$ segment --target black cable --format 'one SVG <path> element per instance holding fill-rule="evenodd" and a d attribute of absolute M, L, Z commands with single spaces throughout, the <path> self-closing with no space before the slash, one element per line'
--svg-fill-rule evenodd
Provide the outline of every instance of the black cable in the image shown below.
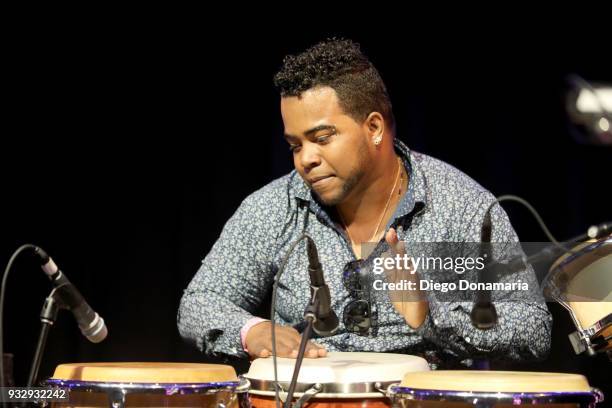
<path fill-rule="evenodd" d="M 562 244 L 557 241 L 547 227 L 539 214 L 532 205 L 522 198 L 515 195 L 504 195 L 495 199 L 495 201 L 490 204 L 485 214 L 489 214 L 492 208 L 495 204 L 500 203 L 504 201 L 514 201 L 519 203 L 525 206 L 532 214 L 548 239 L 556 246 L 565 251 L 569 251 Z"/>
<path fill-rule="evenodd" d="M 487 207 L 481 233 L 481 240 L 484 244 L 484 252 L 481 246 L 481 256 L 488 257 L 490 263 L 492 259 L 489 246 L 491 242 L 492 227 L 491 210 L 495 205 L 504 201 L 512 201 L 520 203 L 528 209 L 536 220 L 542 230 L 555 247 L 566 253 L 573 253 L 573 251 L 569 250 L 562 244 L 558 242 L 547 227 L 539 214 L 531 204 L 524 199 L 515 195 L 504 195 L 497 198 Z M 495 306 L 491 301 L 491 293 L 489 289 L 484 291 L 478 291 L 477 298 L 475 302 L 470 315 L 473 325 L 478 328 L 483 330 L 490 329 L 497 323 L 498 318 Z M 527 258 L 520 261 L 521 268 L 534 259 Z M 483 281 L 483 274 L 484 270 L 480 270 L 478 276 L 478 281 Z"/>
<path fill-rule="evenodd" d="M 306 347 L 312 332 L 314 321 L 312 316 L 307 317 L 308 323 L 306 328 L 302 335 L 297 358 L 289 388 L 287 392 L 287 395 L 285 403 L 285 408 L 290 408 L 293 397 L 294 392 L 297 384 L 297 380 L 301 366 L 304 356 Z"/>
<path fill-rule="evenodd" d="M 303 234 L 291 245 L 280 266 L 279 270 L 274 279 L 271 302 L 271 313 L 270 317 L 271 323 L 272 349 L 272 353 L 274 374 L 275 399 L 277 408 L 281 408 L 279 393 L 279 389 L 277 369 L 275 326 L 275 313 L 276 295 L 278 283 L 292 253 L 297 245 L 304 239 L 313 239 L 306 234 Z"/>
<path fill-rule="evenodd" d="M 3 314 L 5 295 L 6 285 L 10 269 L 11 269 L 14 262 L 18 255 L 27 249 L 36 249 L 37 247 L 31 244 L 24 244 L 17 249 L 10 258 L 5 269 L 0 289 L 0 386 L 4 387 L 4 370 L 3 329 Z M 4 401 L 1 405 L 5 406 Z"/>

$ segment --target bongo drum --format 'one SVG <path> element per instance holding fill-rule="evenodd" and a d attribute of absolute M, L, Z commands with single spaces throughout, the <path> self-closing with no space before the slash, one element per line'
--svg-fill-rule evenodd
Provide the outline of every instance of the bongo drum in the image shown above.
<path fill-rule="evenodd" d="M 69 389 L 69 402 L 53 403 L 54 407 L 202 407 L 221 407 L 238 406 L 239 397 L 246 401 L 248 382 L 237 377 L 233 367 L 225 365 L 182 363 L 86 363 L 64 364 L 57 366 L 52 378 L 47 381 L 47 385 Z"/>
<path fill-rule="evenodd" d="M 445 371 L 441 370 L 419 373 L 407 373 L 400 384 L 390 386 L 389 394 L 395 406 L 406 408 L 468 408 L 472 407 L 493 408 L 524 406 L 552 407 L 556 408 L 595 407 L 596 403 L 603 401 L 603 396 L 599 390 L 590 387 L 585 376 L 574 374 L 496 371 Z"/>
<path fill-rule="evenodd" d="M 314 359 L 304 359 L 300 371 L 294 397 L 303 403 L 308 402 L 308 407 L 389 407 L 390 403 L 386 396 L 386 390 L 390 384 L 400 381 L 406 372 L 430 370 L 425 359 L 411 355 L 357 352 L 329 352 L 326 357 Z M 256 359 L 245 376 L 252 385 L 249 391 L 251 404 L 254 408 L 275 408 L 274 368 L 272 358 Z M 278 358 L 278 376 L 281 398 L 285 398 L 293 373 L 296 359 Z"/>
<path fill-rule="evenodd" d="M 601 352 L 612 352 L 612 237 L 609 236 L 600 240 L 583 243 L 574 248 L 567 254 L 559 258 L 552 266 L 543 284 L 545 294 L 560 303 L 569 313 L 577 329 L 574 333 L 570 334 L 570 340 L 577 354 L 587 351 L 591 355 Z"/>

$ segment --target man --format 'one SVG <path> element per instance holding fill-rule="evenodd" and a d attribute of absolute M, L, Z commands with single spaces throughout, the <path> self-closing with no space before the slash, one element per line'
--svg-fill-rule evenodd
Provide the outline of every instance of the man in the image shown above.
<path fill-rule="evenodd" d="M 549 351 L 551 318 L 543 301 L 504 302 L 497 305 L 498 324 L 490 330 L 477 330 L 470 321 L 471 302 L 440 301 L 434 296 L 421 294 L 405 302 L 388 296 L 369 296 L 369 285 L 353 286 L 350 276 L 359 276 L 359 268 L 371 262 L 373 255 L 390 250 L 410 252 L 412 242 L 479 242 L 481 222 L 494 197 L 470 178 L 451 166 L 428 156 L 410 151 L 396 138 L 394 117 L 387 90 L 377 71 L 355 43 L 347 40 L 327 40 L 298 55 L 287 57 L 274 81 L 281 94 L 281 109 L 285 136 L 293 155 L 295 170 L 247 197 L 230 220 L 185 292 L 180 305 L 178 324 L 181 335 L 195 342 L 203 352 L 256 358 L 270 356 L 272 348 L 269 321 L 254 317 L 251 312 L 262 303 L 290 246 L 305 232 L 316 241 L 326 281 L 330 288 L 333 308 L 341 322 L 337 334 L 309 342 L 305 357 L 323 357 L 327 351 L 394 351 L 424 355 L 431 361 L 462 360 L 477 356 L 501 356 L 513 359 L 541 358 Z M 303 321 L 303 312 L 310 295 L 305 245 L 298 246 L 288 259 L 287 266 L 278 286 L 276 323 L 277 351 L 279 356 L 296 357 L 301 334 L 293 327 Z M 518 240 L 503 209 L 494 206 L 492 242 L 514 242 Z M 515 277 L 537 286 L 532 270 L 518 272 Z M 372 242 L 374 249 L 362 254 L 362 243 Z"/>

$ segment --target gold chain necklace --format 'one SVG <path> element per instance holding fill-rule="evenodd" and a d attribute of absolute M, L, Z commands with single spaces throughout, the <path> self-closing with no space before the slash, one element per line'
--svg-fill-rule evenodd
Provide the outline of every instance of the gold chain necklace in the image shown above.
<path fill-rule="evenodd" d="M 377 234 L 381 223 L 388 209 L 392 197 L 397 185 L 399 179 L 400 174 L 402 174 L 402 180 L 403 178 L 403 174 L 401 171 L 401 161 L 398 156 L 398 168 L 395 179 L 393 187 L 390 193 L 388 198 L 384 209 L 380 217 L 372 236 L 368 241 L 369 242 L 373 241 Z M 352 245 L 355 243 L 345 222 L 339 210 L 338 213 Z M 401 195 L 401 185 L 399 193 Z"/>

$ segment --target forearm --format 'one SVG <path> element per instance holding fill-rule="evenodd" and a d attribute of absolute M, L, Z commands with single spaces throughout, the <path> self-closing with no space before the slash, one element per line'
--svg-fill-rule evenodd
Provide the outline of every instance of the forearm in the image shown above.
<path fill-rule="evenodd" d="M 470 315 L 472 304 L 468 302 L 439 303 L 431 306 L 430 314 L 431 324 L 427 333 L 424 333 L 424 337 L 456 355 L 466 357 L 481 357 L 516 360 L 523 359 L 543 359 L 549 351 L 552 319 L 545 305 L 535 302 L 518 302 L 506 301 L 495 304 L 499 322 L 489 330 L 478 329 L 472 325 Z"/>
<path fill-rule="evenodd" d="M 252 316 L 252 314 L 229 301 L 225 298 L 211 291 L 191 291 L 187 290 L 181 301 L 178 317 L 178 326 L 181 336 L 194 344 L 203 352 L 210 355 L 217 354 L 225 354 L 240 357 L 247 357 L 242 345 L 240 330 Z"/>

